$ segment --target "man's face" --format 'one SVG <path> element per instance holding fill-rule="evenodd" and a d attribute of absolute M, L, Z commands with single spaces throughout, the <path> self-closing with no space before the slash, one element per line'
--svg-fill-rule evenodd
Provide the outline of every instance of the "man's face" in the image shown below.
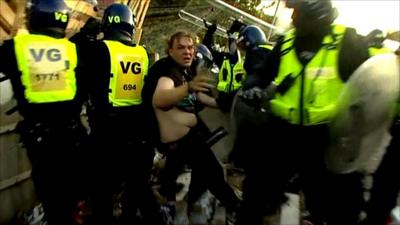
<path fill-rule="evenodd" d="M 172 48 L 169 49 L 169 54 L 176 63 L 183 67 L 189 67 L 192 63 L 194 55 L 194 44 L 192 39 L 188 37 L 182 37 L 174 40 L 172 47 Z"/>

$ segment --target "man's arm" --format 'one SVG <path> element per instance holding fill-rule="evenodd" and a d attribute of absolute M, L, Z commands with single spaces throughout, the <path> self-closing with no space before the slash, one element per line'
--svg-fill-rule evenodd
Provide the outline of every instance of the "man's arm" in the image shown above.
<path fill-rule="evenodd" d="M 174 82 L 170 77 L 163 76 L 158 80 L 156 88 L 154 93 L 152 102 L 155 107 L 162 108 L 168 108 L 176 105 L 189 94 L 189 92 L 206 92 L 214 86 L 210 82 L 211 78 L 203 75 L 196 75 L 192 81 L 185 82 L 181 85 L 177 87 L 174 86 Z"/>
<path fill-rule="evenodd" d="M 216 99 L 202 92 L 198 92 L 197 95 L 198 100 L 203 104 L 207 106 L 217 108 L 218 106 Z"/>
<path fill-rule="evenodd" d="M 189 86 L 187 83 L 183 83 L 183 84 L 177 87 L 174 86 L 174 82 L 171 78 L 163 76 L 158 80 L 157 84 L 152 100 L 153 106 L 155 106 L 158 108 L 168 108 L 176 105 L 189 94 Z"/>

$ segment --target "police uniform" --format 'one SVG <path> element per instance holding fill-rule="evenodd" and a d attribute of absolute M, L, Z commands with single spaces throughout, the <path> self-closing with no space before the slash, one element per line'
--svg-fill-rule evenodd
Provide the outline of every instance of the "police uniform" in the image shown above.
<path fill-rule="evenodd" d="M 251 143 L 255 146 L 259 145 L 263 145 L 263 138 L 256 135 L 263 132 L 262 120 L 257 120 L 255 124 L 254 121 L 255 117 L 263 116 L 263 113 L 258 113 L 255 108 L 251 108 L 252 117 L 243 117 L 240 121 L 236 121 L 237 123 L 236 133 L 232 150 L 229 155 L 229 160 L 235 164 L 236 167 L 245 168 L 247 163 L 252 163 L 247 160 L 248 151 L 248 144 Z M 243 64 L 243 68 L 245 72 L 245 76 L 244 78 L 238 87 L 242 90 L 247 90 L 256 84 L 266 82 L 266 76 L 264 76 L 266 63 L 273 46 L 268 45 L 258 45 L 252 48 L 248 47 L 246 50 L 246 56 Z M 233 109 L 234 111 L 238 109 L 240 99 L 238 99 Z"/>
<path fill-rule="evenodd" d="M 18 129 L 32 165 L 32 176 L 38 197 L 42 201 L 49 224 L 72 224 L 72 212 L 77 200 L 82 196 L 78 193 L 83 191 L 85 185 L 79 174 L 84 170 L 80 161 L 84 157 L 83 143 L 86 135 L 86 131 L 80 122 L 80 113 L 85 94 L 80 71 L 80 62 L 78 53 L 75 45 L 64 38 L 57 38 L 41 33 L 33 34 L 22 34 L 4 42 L 0 49 L 0 71 L 5 74 L 11 81 L 19 113 L 25 118 L 18 124 Z"/>
<path fill-rule="evenodd" d="M 321 37 L 321 44 L 317 46 L 313 45 L 306 47 L 307 40 L 295 39 L 294 32 L 289 32 L 279 41 L 271 54 L 263 77 L 258 81 L 274 81 L 278 88 L 270 104 L 271 118 L 265 133 L 263 133 L 265 143 L 262 149 L 249 142 L 248 149 L 254 149 L 250 153 L 246 179 L 243 184 L 244 200 L 238 215 L 237 224 L 259 224 L 264 214 L 275 214 L 286 199 L 283 193 L 287 190 L 288 181 L 296 174 L 300 174 L 300 183 L 306 198 L 306 207 L 314 217 L 313 222 L 317 224 L 355 224 L 363 202 L 361 179 L 361 174 L 335 175 L 327 171 L 323 163 L 324 151 L 329 142 L 328 130 L 326 125 L 332 115 L 332 110 L 345 81 L 357 67 L 369 57 L 368 48 L 356 34 L 354 30 L 333 24 L 332 33 Z M 262 82 L 256 85 L 264 89 L 269 82 Z M 267 181 L 259 182 L 260 177 L 264 177 Z"/>
<path fill-rule="evenodd" d="M 89 42 L 84 55 L 86 80 L 88 88 L 89 101 L 87 110 L 90 130 L 93 160 L 89 163 L 92 167 L 91 173 L 92 185 L 92 224 L 112 224 L 113 218 L 114 194 L 122 193 L 121 199 L 122 213 L 121 217 L 122 224 L 136 224 L 138 219 L 137 213 L 139 209 L 145 224 L 162 224 L 158 205 L 149 183 L 154 154 L 154 147 L 150 144 L 147 131 L 146 115 L 143 111 L 141 92 L 144 84 L 144 79 L 147 74 L 149 61 L 147 52 L 142 46 L 131 44 L 134 30 L 133 12 L 124 4 L 112 4 L 104 12 L 102 24 L 104 39 L 99 41 Z"/>
<path fill-rule="evenodd" d="M 90 60 L 87 69 L 88 78 L 90 83 L 88 87 L 90 102 L 88 106 L 88 115 L 94 149 L 92 154 L 99 159 L 93 166 L 95 197 L 94 209 L 96 221 L 112 221 L 112 194 L 121 189 L 121 184 L 125 183 L 122 199 L 123 215 L 126 222 L 135 220 L 137 208 L 140 208 L 148 224 L 160 224 L 159 216 L 151 213 L 158 212 L 158 206 L 151 191 L 149 183 L 154 154 L 154 147 L 150 144 L 146 116 L 143 110 L 141 93 L 148 66 L 148 58 L 146 50 L 141 46 L 110 40 L 105 40 L 94 43 L 86 58 Z"/>

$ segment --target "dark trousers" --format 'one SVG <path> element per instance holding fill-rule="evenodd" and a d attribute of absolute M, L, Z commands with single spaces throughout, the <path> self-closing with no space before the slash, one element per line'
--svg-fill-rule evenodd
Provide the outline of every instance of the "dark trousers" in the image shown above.
<path fill-rule="evenodd" d="M 84 179 L 83 175 L 85 170 L 84 162 L 86 154 L 86 151 L 84 143 L 86 132 L 78 123 L 66 124 L 58 126 L 39 123 L 34 123 L 30 124 L 24 123 L 20 127 L 22 132 L 21 136 L 32 166 L 32 177 L 36 193 L 44 208 L 47 221 L 49 225 L 69 225 L 74 224 L 73 219 L 73 213 L 76 208 L 78 200 L 84 197 L 87 192 L 87 183 Z"/>
<path fill-rule="evenodd" d="M 329 173 L 324 166 L 324 151 L 329 139 L 326 126 L 305 127 L 290 125 L 274 117 L 269 123 L 267 128 L 262 132 L 255 134 L 264 143 L 261 148 L 258 142 L 250 143 L 240 151 L 246 152 L 246 163 L 244 161 L 246 177 L 243 183 L 243 201 L 239 210 L 236 225 L 261 225 L 265 215 L 272 215 L 279 211 L 282 203 L 286 201 L 284 193 L 287 189 L 288 181 L 295 175 L 299 175 L 300 181 L 300 186 L 304 192 L 306 207 L 310 211 L 314 224 L 319 225 L 325 222 L 329 225 L 356 225 L 363 200 L 361 178 L 360 174 L 338 175 Z"/>
<path fill-rule="evenodd" d="M 189 205 L 195 202 L 203 194 L 205 190 L 209 190 L 228 210 L 235 210 L 238 203 L 238 199 L 233 190 L 225 180 L 223 168 L 211 149 L 205 143 L 202 137 L 194 127 L 192 130 L 183 138 L 175 142 L 162 144 L 159 148 L 160 152 L 166 155 L 166 162 L 165 167 L 160 173 L 160 178 L 161 188 L 160 193 L 166 197 L 170 201 L 175 201 L 176 189 L 176 179 L 181 174 L 183 167 L 187 164 L 192 170 L 191 184 L 189 188 L 188 201 Z"/>
<path fill-rule="evenodd" d="M 159 213 L 159 207 L 150 185 L 150 175 L 153 163 L 154 149 L 151 145 L 141 139 L 135 139 L 119 132 L 115 132 L 111 135 L 110 131 L 108 136 L 104 136 L 94 137 L 95 146 L 93 153 L 94 157 L 92 161 L 92 184 L 91 193 L 92 215 L 91 224 L 96 225 L 112 225 L 114 220 L 113 213 L 115 198 L 118 193 L 122 193 L 121 200 L 122 209 L 121 224 L 133 224 L 158 225 L 163 224 L 161 216 Z M 143 218 L 141 220 L 137 215 L 138 210 Z"/>
<path fill-rule="evenodd" d="M 365 222 L 366 225 L 383 225 L 389 216 L 391 211 L 396 205 L 396 201 L 400 191 L 400 181 L 399 177 L 400 171 L 400 124 L 396 124 L 392 131 L 392 140 L 377 170 L 373 176 L 373 185 L 370 192 L 371 196 L 366 208 L 367 218 Z"/>

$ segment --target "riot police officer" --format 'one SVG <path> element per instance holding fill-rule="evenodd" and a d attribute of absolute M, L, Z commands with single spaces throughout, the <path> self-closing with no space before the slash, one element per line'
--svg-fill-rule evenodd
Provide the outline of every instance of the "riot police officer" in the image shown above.
<path fill-rule="evenodd" d="M 111 4 L 104 12 L 101 27 L 104 36 L 103 40 L 93 42 L 85 56 L 87 62 L 86 73 L 88 77 L 88 88 L 89 94 L 88 115 L 94 152 L 92 154 L 96 160 L 93 160 L 94 178 L 92 193 L 93 213 L 93 224 L 112 224 L 113 218 L 113 196 L 120 191 L 120 187 L 124 185 L 122 192 L 122 220 L 124 224 L 134 224 L 138 222 L 137 213 L 139 208 L 146 224 L 162 224 L 161 219 L 158 213 L 159 208 L 151 189 L 149 183 L 154 153 L 154 149 L 149 142 L 146 130 L 146 117 L 143 112 L 141 92 L 148 67 L 148 56 L 146 50 L 141 46 L 132 43 L 135 29 L 135 18 L 130 8 L 123 4 Z"/>
<path fill-rule="evenodd" d="M 267 40 L 264 32 L 257 26 L 253 25 L 249 25 L 242 29 L 240 33 L 237 41 L 239 49 L 245 50 L 246 54 L 244 65 L 244 68 L 247 74 L 246 78 L 243 85 L 243 89 L 246 90 L 250 87 L 252 87 L 256 84 L 263 81 L 256 80 L 264 78 L 263 73 L 265 70 L 266 61 L 271 51 L 273 46 L 267 43 Z M 246 93 L 243 97 L 252 99 L 252 95 L 246 95 Z"/>
<path fill-rule="evenodd" d="M 69 225 L 73 223 L 72 212 L 81 192 L 84 188 L 84 184 L 80 176 L 83 170 L 80 161 L 83 155 L 83 142 L 86 135 L 86 131 L 80 122 L 80 115 L 82 103 L 85 95 L 83 90 L 79 56 L 75 45 L 64 38 L 69 16 L 69 10 L 63 0 L 37 0 L 29 2 L 27 10 L 27 18 L 29 34 L 22 34 L 4 42 L 0 49 L 0 72 L 4 73 L 10 79 L 15 97 L 17 101 L 17 108 L 24 120 L 18 124 L 18 129 L 32 165 L 32 176 L 37 195 L 43 205 L 49 225 Z"/>
<path fill-rule="evenodd" d="M 336 12 L 330 0 L 311 1 L 307 0 L 287 0 L 287 7 L 294 9 L 292 16 L 292 23 L 295 29 L 288 32 L 277 43 L 268 58 L 266 68 L 257 82 L 252 84 L 242 96 L 251 95 L 256 99 L 260 96 L 250 92 L 257 88 L 276 87 L 275 91 L 268 96 L 269 116 L 268 126 L 263 135 L 263 140 L 266 140 L 265 148 L 255 151 L 251 157 L 251 164 L 246 172 L 246 178 L 243 185 L 244 197 L 238 216 L 237 224 L 261 224 L 264 215 L 273 215 L 279 213 L 280 208 L 285 199 L 284 193 L 289 180 L 295 174 L 299 174 L 307 208 L 310 212 L 310 219 L 313 224 L 330 224 L 352 225 L 357 223 L 363 200 L 362 195 L 361 174 L 355 173 L 342 175 L 334 174 L 326 170 L 324 163 L 324 151 L 329 143 L 328 125 L 337 99 L 344 83 L 359 65 L 369 58 L 368 47 L 356 33 L 354 29 L 333 24 L 336 17 Z M 269 182 L 259 183 L 261 176 Z"/>
<path fill-rule="evenodd" d="M 205 23 L 207 30 L 203 40 L 203 44 L 211 50 L 215 64 L 219 67 L 218 82 L 217 88 L 218 92 L 218 96 L 217 100 L 219 108 L 223 111 L 229 111 L 234 97 L 237 91 L 241 88 L 242 84 L 246 77 L 246 73 L 243 67 L 244 62 L 243 57 L 237 47 L 237 35 L 239 31 L 247 25 L 244 24 L 239 20 L 235 20 L 230 27 L 227 32 L 228 38 L 227 42 L 228 46 L 228 52 L 222 52 L 214 48 L 213 36 L 217 29 L 217 24 L 208 25 Z"/>
<path fill-rule="evenodd" d="M 243 66 L 246 74 L 241 90 L 238 91 L 238 95 L 246 99 L 246 104 L 250 104 L 249 108 L 241 102 L 241 98 L 236 99 L 235 104 L 232 108 L 234 117 L 236 115 L 235 123 L 235 136 L 233 148 L 229 156 L 231 162 L 232 162 L 238 167 L 244 168 L 246 163 L 253 163 L 251 162 L 247 162 L 247 155 L 255 149 L 257 149 L 261 143 L 256 142 L 263 139 L 262 137 L 258 137 L 257 134 L 262 134 L 261 130 L 263 125 L 262 119 L 264 115 L 253 108 L 252 101 L 255 95 L 261 93 L 261 89 L 253 86 L 258 83 L 262 83 L 265 78 L 264 73 L 267 60 L 272 48 L 272 46 L 268 44 L 264 32 L 257 26 L 253 25 L 249 25 L 240 30 L 237 42 L 238 48 L 246 53 L 245 61 Z M 254 87 L 249 91 L 249 87 Z M 255 132 L 249 132 L 250 130 Z M 237 115 L 238 113 L 242 115 Z"/>

